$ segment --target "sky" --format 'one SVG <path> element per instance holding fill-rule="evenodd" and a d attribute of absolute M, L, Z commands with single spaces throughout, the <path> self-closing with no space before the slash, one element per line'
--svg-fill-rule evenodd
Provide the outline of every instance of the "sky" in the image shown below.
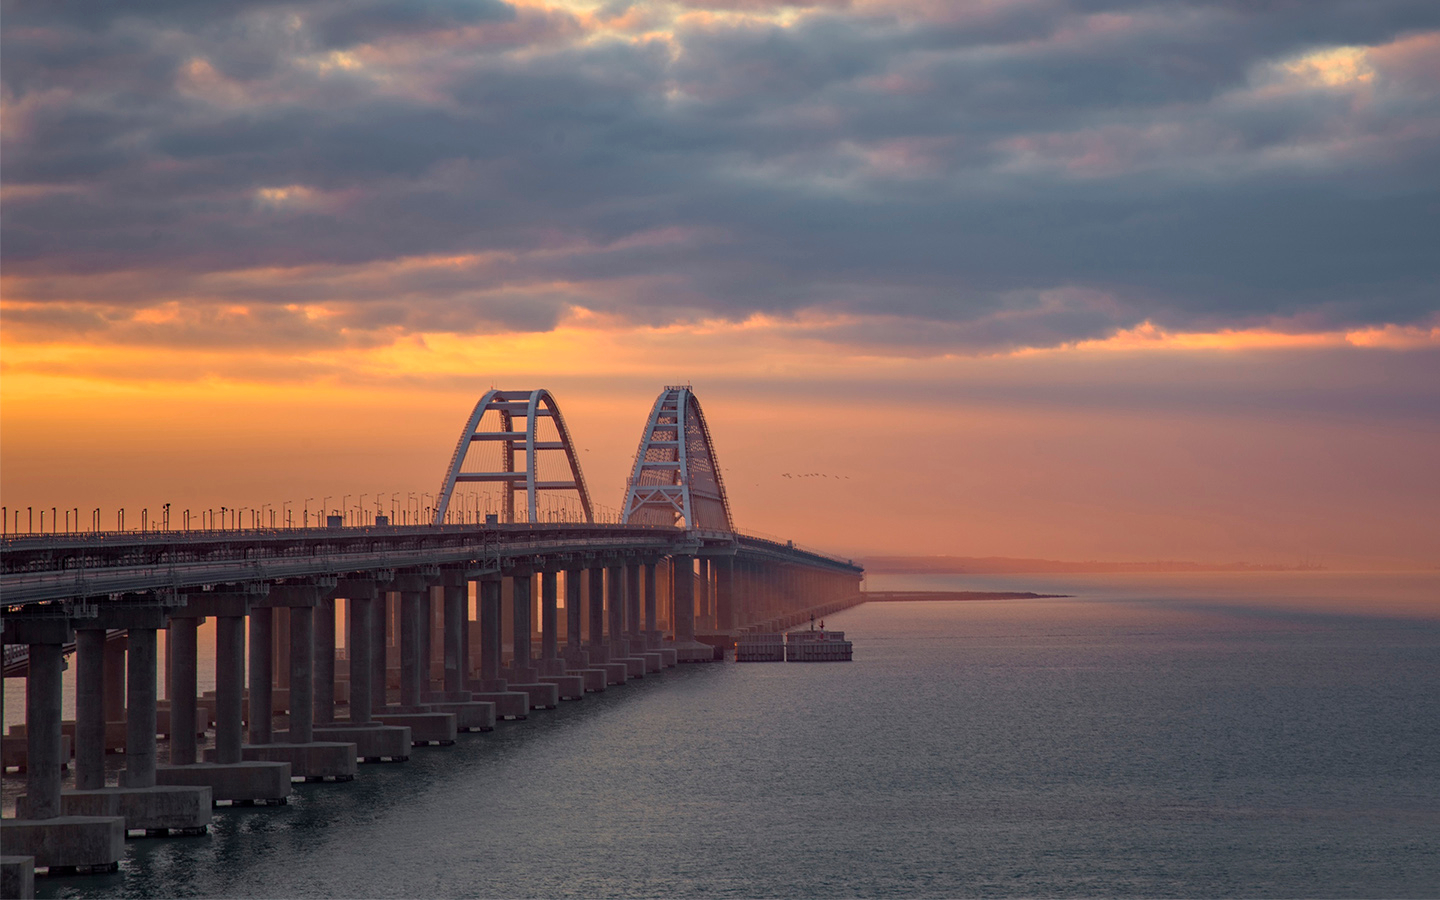
<path fill-rule="evenodd" d="M 435 491 L 470 407 L 487 388 L 550 389 L 564 410 L 596 504 L 615 510 L 650 403 L 665 384 L 690 383 L 705 408 L 739 528 L 835 552 L 1440 567 L 1440 7 L 1431 0 L 1312 0 L 1268 3 L 1095 0 L 909 0 L 608 2 L 480 0 L 78 3 L 17 0 L 0 18 L 0 490 L 12 528 L 17 507 L 101 509 L 104 524 L 142 509 L 368 502 Z"/>

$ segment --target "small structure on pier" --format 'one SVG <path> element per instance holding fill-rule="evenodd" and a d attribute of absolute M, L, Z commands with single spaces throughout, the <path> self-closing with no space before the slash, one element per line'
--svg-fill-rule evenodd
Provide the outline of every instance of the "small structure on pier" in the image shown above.
<path fill-rule="evenodd" d="M 844 639 L 844 632 L 817 630 L 810 630 L 788 633 L 786 637 L 785 656 L 788 662 L 852 661 L 852 643 Z"/>
<path fill-rule="evenodd" d="M 736 643 L 736 662 L 785 662 L 785 635 L 781 633 L 753 633 L 741 636 Z"/>
<path fill-rule="evenodd" d="M 797 662 L 852 661 L 853 644 L 845 639 L 844 632 L 817 630 L 813 629 L 786 633 L 761 633 L 744 635 L 736 643 L 736 662 Z"/>

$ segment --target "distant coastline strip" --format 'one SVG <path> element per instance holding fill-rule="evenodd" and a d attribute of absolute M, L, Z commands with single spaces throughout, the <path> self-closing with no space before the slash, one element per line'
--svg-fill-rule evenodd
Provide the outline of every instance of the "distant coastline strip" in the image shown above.
<path fill-rule="evenodd" d="M 868 602 L 937 601 L 964 601 L 1067 598 L 1074 595 L 1054 594 L 1044 594 L 1029 592 L 944 591 L 869 591 L 862 594 Z"/>

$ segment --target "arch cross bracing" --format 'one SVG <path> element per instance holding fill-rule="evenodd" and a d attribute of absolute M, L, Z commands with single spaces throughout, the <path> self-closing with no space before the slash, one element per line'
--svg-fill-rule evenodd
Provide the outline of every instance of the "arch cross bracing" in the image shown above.
<path fill-rule="evenodd" d="M 578 508 L 572 512 L 584 522 L 594 522 L 592 504 L 572 441 L 556 401 L 547 390 L 505 391 L 492 389 L 479 400 L 462 430 L 439 493 L 433 524 L 444 524 L 458 485 L 472 483 L 492 485 L 499 489 L 498 514 L 502 522 L 516 522 L 516 493 L 525 494 L 524 521 L 537 522 L 543 517 L 539 498 L 542 492 L 574 492 L 578 497 Z M 517 454 L 523 457 L 524 467 L 517 465 Z"/>
<path fill-rule="evenodd" d="M 667 386 L 655 401 L 643 432 L 628 485 L 622 521 L 626 524 L 683 525 L 690 529 L 735 532 L 712 440 L 699 403 L 689 386 Z"/>

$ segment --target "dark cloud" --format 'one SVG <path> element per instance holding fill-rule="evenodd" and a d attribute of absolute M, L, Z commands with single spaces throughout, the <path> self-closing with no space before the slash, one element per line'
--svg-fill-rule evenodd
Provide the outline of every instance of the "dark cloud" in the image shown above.
<path fill-rule="evenodd" d="M 365 284 L 278 274 L 228 284 L 225 302 L 349 304 L 335 326 L 468 331 L 487 327 L 550 328 L 571 304 L 650 322 L 823 308 L 898 322 L 886 342 L 943 350 L 1041 346 L 1101 336 L 1146 320 L 1179 330 L 1273 324 L 1318 328 L 1431 322 L 1440 307 L 1440 262 L 1432 249 L 1440 218 L 1440 94 L 1423 61 L 1440 45 L 1440 11 L 1432 2 L 1311 2 L 1300 4 L 1081 2 L 935 5 L 934 9 L 820 4 L 789 26 L 734 15 L 684 18 L 668 40 L 585 36 L 571 14 L 487 1 L 7 6 L 3 35 L 5 202 L 3 242 L 7 274 L 43 302 L 145 303 L 145 290 L 115 292 L 100 275 L 125 272 L 183 279 L 248 269 L 377 265 L 407 257 L 480 256 L 459 274 L 423 269 Z M 1394 51 L 1295 61 L 1329 47 L 1390 44 Z M 765 10 L 766 3 L 686 4 L 720 10 Z"/>

